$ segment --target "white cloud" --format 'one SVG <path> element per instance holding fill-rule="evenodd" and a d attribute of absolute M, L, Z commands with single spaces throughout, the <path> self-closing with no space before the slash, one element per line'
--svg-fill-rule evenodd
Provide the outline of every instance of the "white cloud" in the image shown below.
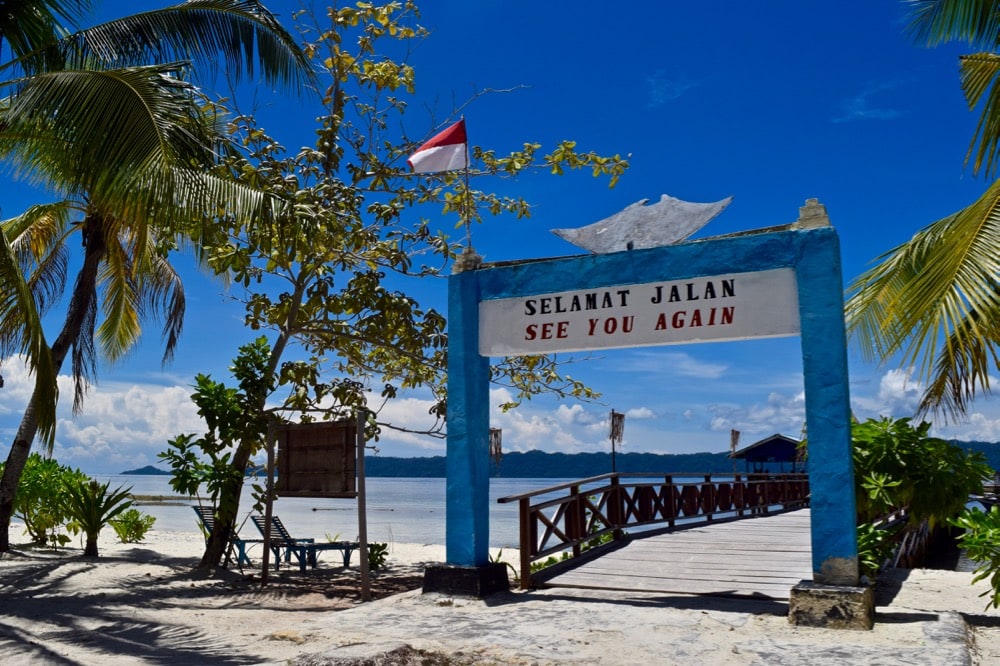
<path fill-rule="evenodd" d="M 383 423 L 389 423 L 418 432 L 406 432 L 384 427 L 378 442 L 371 442 L 384 456 L 427 456 L 444 455 L 446 448 L 444 439 L 419 432 L 434 428 L 435 420 L 429 411 L 434 405 L 433 399 L 417 397 L 401 397 L 389 401 L 379 411 L 378 420 Z M 369 405 L 377 405 L 381 399 L 378 395 L 369 394 Z"/>
<path fill-rule="evenodd" d="M 671 101 L 678 99 L 687 91 L 699 85 L 698 83 L 686 80 L 680 77 L 672 77 L 662 70 L 658 70 L 645 78 L 649 95 L 648 107 L 655 108 L 662 106 Z"/>
<path fill-rule="evenodd" d="M 627 419 L 643 420 L 654 419 L 658 416 L 650 409 L 646 407 L 628 409 L 625 413 Z"/>
<path fill-rule="evenodd" d="M 993 442 L 1000 441 L 1000 414 L 988 415 L 980 411 L 968 415 L 962 422 L 946 424 L 942 426 L 932 427 L 931 434 L 938 437 L 968 441 L 986 441 Z"/>
<path fill-rule="evenodd" d="M 720 379 L 729 368 L 728 364 L 700 360 L 687 353 L 680 352 L 653 350 L 644 350 L 630 353 L 619 363 L 609 364 L 609 369 L 631 373 L 653 374 L 665 377 L 678 377 L 712 379 Z"/>
<path fill-rule="evenodd" d="M 156 454 L 167 449 L 167 440 L 181 433 L 204 431 L 195 406 L 189 398 L 191 389 L 186 386 L 112 382 L 91 386 L 85 397 L 81 414 L 73 415 L 71 410 L 73 390 L 71 377 L 60 375 L 58 381 L 61 399 L 57 411 L 57 427 L 53 454 L 60 463 L 92 473 L 117 473 L 129 468 L 160 463 Z M 5 386 L 0 392 L 0 434 L 5 440 L 0 445 L 5 445 L 12 440 L 31 394 L 33 382 L 20 359 L 7 359 L 4 363 Z"/>
<path fill-rule="evenodd" d="M 714 431 L 726 431 L 734 429 L 751 436 L 764 436 L 776 433 L 785 434 L 792 437 L 798 436 L 805 421 L 805 398 L 802 392 L 790 396 L 775 392 L 771 392 L 765 403 L 752 403 L 748 405 L 718 404 L 709 406 L 708 410 L 711 415 L 709 428 Z"/>
<path fill-rule="evenodd" d="M 903 114 L 895 109 L 877 105 L 871 99 L 882 92 L 896 87 L 896 83 L 885 83 L 870 86 L 854 97 L 844 101 L 841 105 L 841 112 L 831 120 L 835 123 L 842 123 L 863 120 L 891 120 L 899 117 Z"/>
<path fill-rule="evenodd" d="M 922 382 L 914 379 L 912 370 L 890 369 L 879 378 L 877 391 L 874 395 L 863 393 L 861 388 L 871 386 L 867 383 L 858 384 L 853 387 L 851 399 L 852 407 L 856 416 L 863 420 L 867 418 L 877 418 L 882 416 L 907 417 L 914 414 L 924 389 Z"/>

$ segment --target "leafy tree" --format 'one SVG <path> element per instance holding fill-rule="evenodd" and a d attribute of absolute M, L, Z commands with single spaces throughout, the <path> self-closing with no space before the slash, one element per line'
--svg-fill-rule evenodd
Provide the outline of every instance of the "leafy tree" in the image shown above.
<path fill-rule="evenodd" d="M 172 469 L 171 487 L 176 491 L 195 497 L 203 490 L 207 490 L 215 512 L 215 526 L 211 533 L 200 567 L 216 567 L 222 555 L 216 556 L 214 547 L 227 547 L 230 538 L 213 539 L 223 524 L 234 525 L 239 507 L 238 503 L 248 461 L 233 461 L 242 448 L 255 452 L 263 446 L 267 428 L 267 419 L 263 406 L 267 397 L 273 389 L 273 373 L 267 375 L 267 365 L 271 358 L 271 350 L 266 338 L 261 337 L 240 347 L 238 355 L 230 369 L 239 382 L 239 388 L 230 388 L 200 373 L 196 378 L 196 390 L 191 396 L 207 426 L 207 432 L 199 438 L 189 434 L 182 434 L 169 441 L 167 450 L 159 455 Z M 258 486 L 256 492 L 259 497 L 264 491 Z"/>
<path fill-rule="evenodd" d="M 994 181 L 976 202 L 920 230 L 912 239 L 879 257 L 876 265 L 853 281 L 847 306 L 848 326 L 868 358 L 879 360 L 898 358 L 904 367 L 915 366 L 927 385 L 919 411 L 939 410 L 952 417 L 963 415 L 977 391 L 989 392 L 989 369 L 1000 363 L 995 346 L 1000 337 L 1000 291 L 997 280 L 1000 251 L 1000 181 Z M 971 110 L 980 106 L 980 119 L 968 153 L 974 173 L 994 177 L 1000 152 L 1000 55 L 994 52 L 1000 44 L 1000 3 L 996 0 L 910 0 L 914 10 L 911 29 L 917 39 L 933 45 L 958 39 L 984 51 L 960 58 L 961 86 Z"/>
<path fill-rule="evenodd" d="M 558 174 L 569 169 L 586 169 L 614 184 L 628 166 L 626 159 L 577 151 L 574 141 L 561 142 L 547 155 L 533 142 L 505 156 L 474 146 L 471 179 L 449 172 L 413 177 L 403 162 L 419 141 L 398 134 L 406 108 L 405 95 L 414 93 L 414 70 L 384 53 L 406 51 L 408 42 L 425 37 L 414 2 L 362 5 L 330 8 L 327 29 L 317 22 L 302 31 L 311 37 L 305 48 L 325 85 L 316 143 L 290 155 L 248 115 L 238 116 L 229 126 L 241 150 L 223 159 L 224 172 L 241 183 L 293 203 L 272 217 L 247 222 L 227 218 L 216 244 L 206 242 L 208 263 L 244 290 L 245 322 L 250 329 L 270 331 L 269 354 L 254 382 L 267 390 L 253 395 L 244 391 L 246 413 L 259 416 L 238 438 L 229 461 L 236 473 L 220 496 L 219 514 L 201 565 L 214 567 L 221 559 L 233 528 L 244 470 L 264 442 L 267 417 L 283 420 L 331 419 L 351 415 L 361 407 L 372 413 L 370 436 L 377 437 L 380 428 L 401 427 L 378 417 L 383 405 L 402 390 L 424 388 L 436 398 L 424 432 L 441 435 L 445 410 L 445 319 L 441 313 L 423 306 L 406 290 L 417 280 L 441 276 L 457 254 L 447 235 L 418 213 L 429 205 L 472 225 L 487 215 L 530 216 L 528 202 L 475 188 L 469 182 L 516 176 L 534 169 Z M 494 368 L 493 380 L 513 387 L 521 399 L 544 390 L 570 396 L 593 397 L 589 388 L 562 373 L 558 362 L 548 357 L 505 359 Z"/>
<path fill-rule="evenodd" d="M 41 306 L 57 301 L 64 288 L 67 240 L 74 231 L 83 237 L 84 256 L 68 305 L 64 326 L 50 347 L 46 379 L 55 374 L 71 353 L 78 408 L 87 379 L 94 373 L 98 347 L 111 362 L 119 359 L 138 341 L 141 319 L 163 312 L 167 360 L 180 334 L 184 308 L 182 284 L 166 259 L 170 251 L 202 235 L 191 220 L 207 222 L 206 212 L 222 208 L 234 218 L 261 214 L 265 197 L 207 173 L 221 139 L 214 108 L 202 106 L 197 89 L 184 78 L 195 64 L 221 54 L 235 74 L 258 66 L 267 80 L 297 83 L 310 78 L 301 53 L 271 14 L 254 0 L 194 0 L 170 8 L 125 18 L 64 36 L 55 19 L 68 14 L 69 2 L 31 0 L 18 9 L 41 19 L 0 23 L 16 57 L 6 68 L 24 75 L 0 84 L 8 95 L 0 101 L 0 159 L 7 168 L 66 197 L 61 203 L 37 207 L 4 224 L 4 233 Z M 54 392 L 39 384 L 24 414 L 0 480 L 0 552 L 7 549 L 13 496 L 40 421 L 48 427 L 54 413 Z M 34 340 L 34 310 L 28 308 L 24 319 L 13 314 L 0 320 L 0 342 Z M 4 305 L 16 300 L 7 293 L 14 281 L 4 284 Z M 0 252 L 0 272 L 9 269 Z M 97 327 L 99 303 L 103 306 L 103 319 Z"/>
<path fill-rule="evenodd" d="M 930 423 L 926 422 L 913 426 L 908 418 L 893 419 L 884 418 L 855 423 L 852 427 L 853 456 L 857 488 L 857 505 L 860 520 L 871 521 L 894 509 L 907 509 L 912 524 L 928 519 L 933 527 L 960 513 L 970 494 L 981 492 L 983 480 L 991 476 L 992 472 L 981 453 L 967 451 L 945 440 L 929 436 Z"/>
<path fill-rule="evenodd" d="M 906 510 L 908 519 L 906 528 L 914 528 L 926 521 L 931 528 L 944 524 L 962 512 L 970 494 L 981 492 L 983 480 L 992 474 L 982 453 L 967 451 L 942 439 L 929 436 L 930 423 L 924 422 L 914 427 L 907 418 L 895 419 L 883 418 L 854 423 L 852 427 L 852 442 L 858 518 L 859 553 L 866 573 L 873 576 L 891 551 L 890 534 L 879 527 L 880 520 L 893 511 Z"/>
<path fill-rule="evenodd" d="M 28 535 L 35 544 L 56 546 L 63 545 L 68 541 L 68 537 L 58 531 L 69 519 L 63 499 L 64 490 L 67 486 L 89 481 L 88 477 L 80 471 L 60 464 L 54 459 L 44 457 L 37 453 L 32 453 L 28 459 L 21 477 L 14 503 L 14 513 L 24 524 Z"/>

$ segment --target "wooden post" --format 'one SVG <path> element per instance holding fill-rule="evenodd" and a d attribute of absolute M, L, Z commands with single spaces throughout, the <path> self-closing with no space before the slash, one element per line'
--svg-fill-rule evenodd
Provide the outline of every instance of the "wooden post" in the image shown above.
<path fill-rule="evenodd" d="M 357 475 L 359 538 L 359 553 L 361 568 L 362 601 L 371 601 L 371 590 L 368 553 L 366 501 L 365 464 L 365 443 L 364 428 L 366 421 L 366 413 L 365 409 L 359 409 L 357 415 L 356 433 L 357 455 Z"/>
<path fill-rule="evenodd" d="M 525 590 L 531 588 L 531 560 L 534 553 L 536 543 L 533 539 L 533 532 L 530 527 L 531 523 L 530 508 L 530 496 L 519 499 L 519 528 L 520 550 L 520 588 Z"/>
<path fill-rule="evenodd" d="M 273 504 L 275 461 L 274 447 L 275 431 L 273 425 L 273 420 L 269 419 L 266 438 L 267 460 L 268 473 L 266 487 L 265 516 L 265 527 L 263 537 L 264 541 L 263 546 L 262 560 L 261 587 L 266 586 L 268 582 L 269 568 L 271 519 L 273 514 Z"/>
<path fill-rule="evenodd" d="M 622 489 L 620 485 L 619 477 L 616 473 L 610 480 L 606 509 L 607 519 L 613 529 L 612 536 L 614 540 L 618 540 L 622 537 L 620 527 L 622 523 L 624 514 L 621 493 Z"/>

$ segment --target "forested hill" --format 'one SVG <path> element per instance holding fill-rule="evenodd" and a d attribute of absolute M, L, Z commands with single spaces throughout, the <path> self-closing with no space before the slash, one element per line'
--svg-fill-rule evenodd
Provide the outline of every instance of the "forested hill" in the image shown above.
<path fill-rule="evenodd" d="M 582 478 L 612 472 L 611 453 L 590 453 L 568 454 L 531 451 L 523 453 L 506 453 L 499 464 L 491 463 L 491 476 L 507 478 Z M 729 459 L 726 453 L 707 453 L 664 455 L 641 453 L 617 453 L 615 468 L 620 472 L 724 473 L 733 471 L 733 461 Z M 446 477 L 445 456 L 414 458 L 368 456 L 365 460 L 366 474 L 373 477 Z M 740 462 L 738 469 L 743 472 L 743 466 Z"/>
<path fill-rule="evenodd" d="M 1000 443 L 974 441 L 968 442 L 955 442 L 959 445 L 968 450 L 980 452 L 984 454 L 989 465 L 995 470 L 1000 471 Z"/>
<path fill-rule="evenodd" d="M 491 464 L 491 476 L 510 478 L 582 478 L 607 473 L 612 470 L 610 453 L 586 453 L 570 454 L 531 451 L 523 453 L 506 453 L 499 464 Z M 617 453 L 616 458 L 616 470 L 625 473 L 733 473 L 733 462 L 725 452 L 707 453 L 688 454 Z M 445 456 L 412 458 L 368 456 L 365 461 L 367 475 L 374 477 L 445 477 L 446 473 Z M 982 452 L 993 469 L 1000 470 L 1000 443 L 978 442 L 954 442 L 966 450 Z M 737 461 L 736 471 L 745 472 L 743 461 Z M 778 466 L 773 465 L 771 471 L 782 471 Z"/>
<path fill-rule="evenodd" d="M 607 473 L 612 470 L 611 453 L 587 453 L 571 454 L 531 451 L 523 453 L 506 453 L 499 464 L 491 463 L 491 476 L 509 478 L 583 478 Z M 682 474 L 705 473 L 733 473 L 734 465 L 726 453 L 706 453 L 687 454 L 617 453 L 616 458 L 616 470 L 625 473 L 673 473 Z M 410 458 L 370 455 L 365 458 L 366 474 L 371 477 L 446 477 L 446 460 L 444 456 Z M 993 469 L 1000 470 L 1000 443 L 974 442 L 956 442 L 965 449 L 982 452 Z M 125 474 L 169 474 L 169 472 L 151 467 L 123 472 Z M 742 461 L 738 461 L 735 470 L 741 472 L 745 471 Z M 781 471 L 777 466 L 770 471 Z"/>

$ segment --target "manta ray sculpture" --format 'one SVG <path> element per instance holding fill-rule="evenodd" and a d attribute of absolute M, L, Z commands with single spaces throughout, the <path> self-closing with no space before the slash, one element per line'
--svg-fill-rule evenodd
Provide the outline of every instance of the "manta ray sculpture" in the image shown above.
<path fill-rule="evenodd" d="M 725 209 L 732 200 L 732 196 L 717 202 L 707 204 L 687 202 L 664 194 L 656 204 L 646 205 L 649 199 L 643 199 L 604 219 L 583 227 L 572 229 L 553 229 L 552 232 L 573 244 L 594 253 L 606 253 L 663 246 L 679 242 L 703 227 Z"/>

